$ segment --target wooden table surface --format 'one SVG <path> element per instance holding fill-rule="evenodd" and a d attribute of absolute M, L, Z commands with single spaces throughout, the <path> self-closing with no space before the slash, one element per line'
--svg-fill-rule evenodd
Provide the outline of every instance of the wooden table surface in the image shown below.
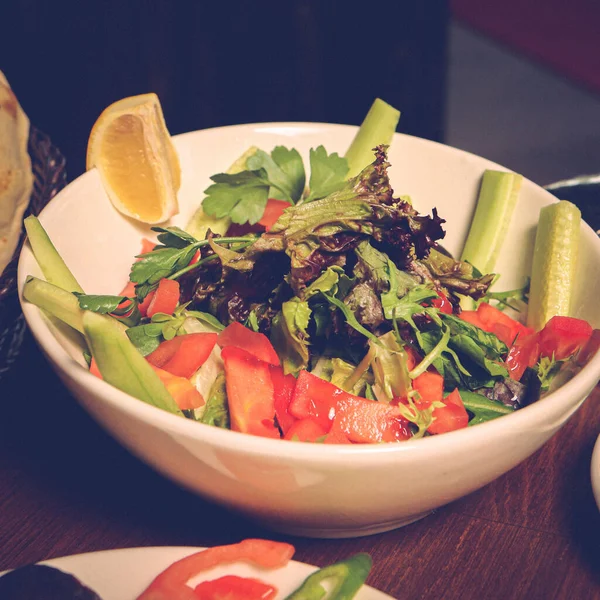
<path fill-rule="evenodd" d="M 44 559 L 84 552 L 136 546 L 204 546 L 228 543 L 250 536 L 283 539 L 296 545 L 296 560 L 321 566 L 362 550 L 371 553 L 374 564 L 368 583 L 398 599 L 585 599 L 600 598 L 600 514 L 593 500 L 590 479 L 590 457 L 600 426 L 598 388 L 566 426 L 540 451 L 517 468 L 481 490 L 440 509 L 419 522 L 391 532 L 363 538 L 340 540 L 303 539 L 277 535 L 178 488 L 132 457 L 95 424 L 64 389 L 28 335 L 16 365 L 0 382 L 0 571 Z"/>

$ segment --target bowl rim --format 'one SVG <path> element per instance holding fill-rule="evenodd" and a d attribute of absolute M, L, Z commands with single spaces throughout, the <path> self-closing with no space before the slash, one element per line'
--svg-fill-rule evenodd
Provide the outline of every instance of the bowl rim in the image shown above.
<path fill-rule="evenodd" d="M 162 431 L 224 449 L 235 448 L 247 455 L 262 456 L 275 453 L 279 459 L 303 459 L 307 461 L 344 462 L 349 455 L 354 460 L 370 460 L 372 456 L 391 456 L 416 451 L 437 456 L 450 445 L 475 446 L 507 429 L 516 427 L 520 430 L 543 423 L 545 413 L 566 415 L 565 420 L 575 411 L 595 386 L 600 376 L 600 352 L 572 379 L 542 400 L 497 419 L 448 433 L 395 443 L 354 445 L 310 444 L 303 442 L 265 438 L 203 424 L 164 411 L 137 399 L 92 375 L 70 356 L 58 341 L 39 309 L 23 300 L 22 290 L 26 275 L 24 271 L 26 260 L 34 260 L 29 244 L 24 244 L 19 256 L 18 271 L 18 289 L 22 310 L 34 338 L 49 359 L 50 363 L 75 382 L 110 404 L 113 408 Z M 323 128 L 357 130 L 358 126 L 342 124 L 298 121 L 300 122 L 267 122 L 230 125 L 186 132 L 172 137 L 176 140 L 206 132 L 217 133 L 222 130 L 293 129 Z M 492 163 L 484 157 L 438 142 L 402 133 L 395 133 L 394 138 L 410 138 L 415 143 L 424 143 L 443 148 L 445 152 L 457 153 Z M 62 195 L 74 184 L 92 176 L 93 172 L 89 171 L 79 176 L 53 198 L 39 215 L 42 219 L 45 212 L 60 203 Z M 600 240 L 588 224 L 584 223 L 584 235 L 594 239 L 600 258 Z M 541 186 L 526 179 L 553 202 L 558 200 Z M 562 419 L 555 419 L 556 423 L 544 426 L 549 429 L 560 426 Z M 501 170 L 511 170 L 498 164 Z"/>

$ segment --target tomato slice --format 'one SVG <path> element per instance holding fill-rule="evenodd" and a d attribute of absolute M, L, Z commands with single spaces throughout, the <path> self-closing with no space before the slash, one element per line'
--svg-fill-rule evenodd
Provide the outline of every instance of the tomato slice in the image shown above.
<path fill-rule="evenodd" d="M 600 348 L 600 329 L 594 329 L 587 343 L 582 349 L 578 355 L 577 360 L 578 364 L 583 365 L 587 364 L 595 355 Z"/>
<path fill-rule="evenodd" d="M 280 364 L 279 358 L 269 339 L 263 334 L 252 331 L 238 322 L 233 322 L 219 333 L 217 343 L 222 348 L 231 346 L 243 349 L 257 358 L 270 364 L 276 365 Z"/>
<path fill-rule="evenodd" d="M 429 407 L 434 401 L 442 401 L 444 385 L 444 379 L 440 374 L 432 372 L 426 371 L 413 380 L 413 389 L 419 392 L 420 399 L 415 399 L 415 405 L 419 410 L 423 410 Z"/>
<path fill-rule="evenodd" d="M 180 377 L 190 378 L 207 360 L 216 343 L 217 333 L 192 333 L 175 337 L 160 344 L 158 348 L 146 357 L 151 364 Z"/>
<path fill-rule="evenodd" d="M 89 368 L 90 373 L 101 379 L 103 379 L 97 364 L 96 360 L 92 357 L 91 362 Z"/>
<path fill-rule="evenodd" d="M 487 303 L 483 302 L 478 307 L 477 314 L 483 326 L 484 330 L 494 334 L 508 346 L 512 345 L 517 336 L 533 335 L 534 331 L 515 320 L 497 308 Z"/>
<path fill-rule="evenodd" d="M 197 600 L 198 597 L 191 588 L 186 585 L 188 581 L 200 573 L 216 566 L 238 562 L 248 562 L 267 569 L 274 569 L 286 566 L 294 553 L 294 547 L 287 543 L 258 539 L 246 539 L 237 544 L 218 546 L 195 553 L 172 564 L 155 578 L 146 590 L 136 600 Z"/>
<path fill-rule="evenodd" d="M 204 600 L 270 600 L 276 596 L 277 592 L 277 588 L 258 579 L 252 578 L 241 577 L 234 575 L 227 575 L 217 579 L 203 582 L 196 586 L 195 591 L 197 598 Z"/>
<path fill-rule="evenodd" d="M 327 435 L 328 430 L 322 427 L 318 422 L 311 418 L 306 418 L 301 420 L 296 420 L 288 430 L 284 437 L 287 440 L 295 440 L 305 442 L 315 442 Z"/>
<path fill-rule="evenodd" d="M 149 304 L 147 311 L 147 316 L 151 317 L 157 313 L 163 313 L 171 315 L 179 303 L 180 293 L 180 287 L 177 281 L 164 278 L 159 281 L 158 286 Z"/>
<path fill-rule="evenodd" d="M 590 324 L 584 320 L 571 317 L 560 316 L 556 316 L 551 318 L 545 326 L 539 333 L 540 356 L 554 356 L 557 360 L 561 360 L 570 356 L 586 345 L 592 334 L 593 330 Z"/>
<path fill-rule="evenodd" d="M 267 232 L 269 231 L 283 213 L 285 209 L 290 207 L 292 205 L 287 201 L 269 198 L 266 205 L 263 215 L 258 223 L 264 226 Z"/>
<path fill-rule="evenodd" d="M 408 428 L 408 423 L 401 416 L 400 410 L 396 406 L 349 395 L 339 400 L 337 408 L 331 429 L 340 431 L 347 436 L 348 440 L 354 443 L 370 443 L 391 442 L 405 440 L 412 436 Z"/>
<path fill-rule="evenodd" d="M 328 432 L 334 417 L 339 399 L 349 397 L 351 395 L 332 384 L 302 369 L 299 375 L 289 407 L 289 413 L 297 419 L 311 418 L 321 425 Z"/>
<path fill-rule="evenodd" d="M 439 434 L 448 432 L 467 427 L 469 418 L 457 388 L 441 401 L 446 405 L 443 407 L 435 408 L 433 412 L 434 421 L 427 431 L 432 434 Z"/>
<path fill-rule="evenodd" d="M 296 419 L 289 411 L 290 404 L 296 384 L 296 379 L 292 374 L 284 375 L 283 368 L 280 366 L 271 365 L 270 369 L 274 390 L 274 405 L 277 422 L 283 433 L 285 435 L 296 421 Z"/>
<path fill-rule="evenodd" d="M 465 310 L 460 313 L 459 317 L 463 320 L 485 331 L 485 327 L 477 311 L 467 311 Z"/>
<path fill-rule="evenodd" d="M 274 423 L 275 414 L 274 399 L 274 388 L 268 363 L 260 360 L 248 352 L 234 346 L 229 346 L 224 348 L 221 355 L 224 362 L 226 387 L 232 430 L 238 431 L 264 437 L 280 438 L 280 433 Z"/>
<path fill-rule="evenodd" d="M 431 305 L 439 309 L 441 313 L 449 314 L 453 314 L 453 307 L 451 303 L 443 292 L 438 292 L 438 297 L 431 300 Z"/>
<path fill-rule="evenodd" d="M 510 376 L 513 380 L 519 381 L 523 375 L 527 367 L 533 367 L 538 362 L 540 353 L 539 348 L 539 334 L 533 334 L 528 336 L 518 336 L 514 343 L 510 348 L 506 361 L 506 365 Z"/>
<path fill-rule="evenodd" d="M 201 407 L 205 404 L 205 400 L 196 388 L 187 378 L 174 375 L 153 365 L 152 367 L 159 377 L 181 410 L 190 410 Z"/>

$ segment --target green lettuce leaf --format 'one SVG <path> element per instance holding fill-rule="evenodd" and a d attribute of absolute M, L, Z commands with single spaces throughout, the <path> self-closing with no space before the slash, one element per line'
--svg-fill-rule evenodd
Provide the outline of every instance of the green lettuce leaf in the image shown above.
<path fill-rule="evenodd" d="M 304 202 L 309 202 L 326 197 L 344 186 L 346 176 L 348 172 L 348 164 L 347 160 L 336 153 L 328 154 L 323 145 L 311 150 L 309 154 L 310 160 L 310 171 L 309 194 Z"/>
<path fill-rule="evenodd" d="M 459 389 L 460 395 L 465 407 L 473 416 L 469 421 L 468 425 L 471 426 L 491 420 L 512 412 L 514 412 L 514 408 L 497 401 L 491 400 L 480 394 L 467 390 Z"/>
<path fill-rule="evenodd" d="M 311 314 L 311 310 L 307 301 L 303 301 L 296 298 L 283 303 L 280 312 L 273 318 L 271 328 L 271 341 L 281 360 L 283 369 L 285 374 L 292 373 L 296 375 L 299 371 L 308 367 L 309 357 L 309 336 L 307 331 Z"/>
<path fill-rule="evenodd" d="M 213 384 L 203 413 L 199 420 L 202 423 L 226 429 L 230 429 L 230 419 L 227 396 L 225 378 L 224 373 L 220 373 Z"/>

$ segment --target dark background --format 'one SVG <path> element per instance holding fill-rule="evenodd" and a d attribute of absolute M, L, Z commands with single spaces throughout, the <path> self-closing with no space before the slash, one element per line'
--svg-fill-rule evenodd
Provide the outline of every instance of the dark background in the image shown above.
<path fill-rule="evenodd" d="M 267 0 L 262 2 L 182 0 L 111 0 L 95 1 L 1 0 L 0 65 L 32 123 L 48 134 L 66 156 L 70 180 L 84 171 L 86 142 L 94 122 L 104 108 L 122 97 L 153 91 L 159 95 L 171 134 L 243 122 L 292 121 L 317 121 L 359 124 L 376 96 L 402 110 L 399 131 L 437 140 L 443 139 L 443 127 L 447 37 L 449 10 L 447 0 L 356 2 L 325 0 Z"/>

